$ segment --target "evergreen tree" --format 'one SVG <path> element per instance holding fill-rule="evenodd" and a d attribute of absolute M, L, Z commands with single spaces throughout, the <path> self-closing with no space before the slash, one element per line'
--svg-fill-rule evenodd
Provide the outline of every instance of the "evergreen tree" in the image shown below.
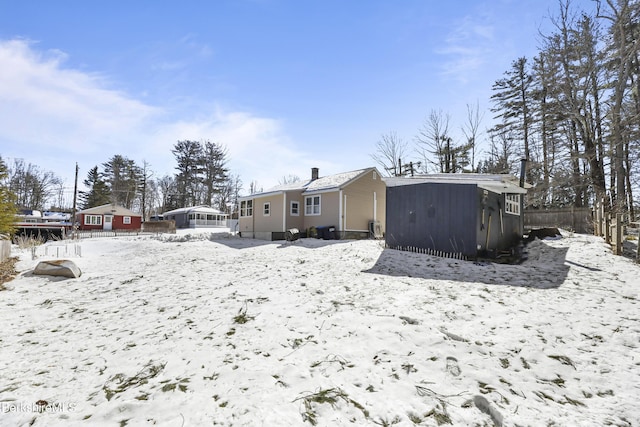
<path fill-rule="evenodd" d="M 491 111 L 498 114 L 494 117 L 501 120 L 490 132 L 495 135 L 508 135 L 512 138 L 516 138 L 522 141 L 522 156 L 529 161 L 531 157 L 530 136 L 533 123 L 532 110 L 533 96 L 531 87 L 533 79 L 525 57 L 521 57 L 514 61 L 510 70 L 504 73 L 505 77 L 496 81 L 492 88 L 494 94 L 490 97 L 494 104 Z M 531 178 L 527 172 L 527 181 L 531 182 Z"/>
<path fill-rule="evenodd" d="M 12 234 L 15 228 L 17 210 L 15 202 L 15 195 L 9 190 L 8 183 L 8 170 L 4 160 L 0 156 L 0 239 L 3 236 L 8 236 Z"/>
<path fill-rule="evenodd" d="M 203 147 L 202 156 L 202 181 L 205 193 L 204 198 L 204 203 L 210 206 L 219 205 L 223 202 L 214 203 L 214 196 L 219 197 L 223 190 L 225 184 L 228 180 L 228 170 L 226 167 L 226 159 L 227 153 L 225 148 L 219 144 L 206 141 Z M 220 210 L 226 209 L 219 206 Z"/>
<path fill-rule="evenodd" d="M 197 205 L 200 201 L 199 194 L 199 189 L 201 181 L 203 150 L 202 145 L 196 141 L 185 140 L 183 141 L 178 141 L 172 150 L 177 162 L 176 168 L 178 172 L 175 177 L 178 195 L 177 200 L 178 207 L 183 207 Z"/>
<path fill-rule="evenodd" d="M 88 172 L 87 177 L 83 182 L 89 189 L 88 191 L 81 191 L 79 195 L 81 203 L 81 209 L 86 209 L 111 203 L 111 195 L 107 183 L 102 179 L 97 165 Z"/>
<path fill-rule="evenodd" d="M 114 155 L 109 161 L 103 164 L 104 170 L 101 176 L 103 180 L 109 188 L 112 198 L 112 203 L 122 206 L 128 209 L 133 209 L 134 203 L 140 192 L 141 177 L 142 173 L 140 169 L 135 162 L 121 155 Z"/>

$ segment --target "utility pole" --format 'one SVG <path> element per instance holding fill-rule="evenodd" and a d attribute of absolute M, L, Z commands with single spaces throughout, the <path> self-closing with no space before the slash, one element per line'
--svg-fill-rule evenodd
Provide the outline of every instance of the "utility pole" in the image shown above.
<path fill-rule="evenodd" d="M 78 173 L 79 169 L 78 164 L 76 161 L 75 176 L 74 192 L 73 199 L 72 222 L 72 230 L 75 230 L 76 219 L 77 201 L 77 195 L 78 177 Z"/>

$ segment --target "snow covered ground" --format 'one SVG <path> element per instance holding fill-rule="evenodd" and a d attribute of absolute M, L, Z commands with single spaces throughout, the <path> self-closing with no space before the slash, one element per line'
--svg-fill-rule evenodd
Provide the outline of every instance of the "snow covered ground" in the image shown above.
<path fill-rule="evenodd" d="M 388 250 L 378 241 L 324 241 L 306 238 L 292 244 L 242 239 L 227 235 L 181 232 L 175 235 L 96 238 L 73 242 L 51 242 L 38 249 L 38 259 L 14 247 L 21 273 L 0 295 L 0 426 L 90 425 L 95 426 L 307 426 L 374 425 L 637 426 L 640 419 L 640 267 L 628 258 L 614 256 L 600 237 L 567 234 L 560 240 L 534 241 L 528 247 L 529 259 L 521 265 L 477 263 Z M 77 280 L 30 274 L 38 261 L 54 256 L 71 258 L 84 272 Z"/>

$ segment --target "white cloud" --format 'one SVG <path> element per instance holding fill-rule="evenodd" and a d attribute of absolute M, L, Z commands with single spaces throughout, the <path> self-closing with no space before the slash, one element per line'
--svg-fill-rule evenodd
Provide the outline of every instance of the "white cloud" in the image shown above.
<path fill-rule="evenodd" d="M 472 79 L 472 78 L 482 66 L 491 61 L 491 53 L 495 47 L 495 42 L 494 27 L 482 22 L 483 18 L 481 17 L 467 15 L 455 25 L 451 32 L 446 37 L 444 46 L 436 52 L 447 58 L 442 66 L 443 73 L 464 83 Z"/>
<path fill-rule="evenodd" d="M 116 154 L 122 154 L 138 162 L 147 161 L 157 175 L 174 174 L 175 161 L 171 149 L 177 141 L 185 139 L 208 140 L 228 146 L 231 172 L 240 175 L 246 186 L 253 179 L 266 187 L 277 184 L 279 177 L 296 173 L 304 178 L 313 162 L 310 155 L 299 152 L 286 134 L 280 121 L 266 117 L 258 117 L 248 112 L 229 111 L 219 106 L 211 106 L 209 112 L 196 117 L 189 110 L 177 119 L 170 119 L 168 109 L 147 104 L 127 94 L 111 88 L 109 82 L 104 76 L 83 72 L 65 67 L 66 55 L 59 51 L 39 52 L 35 43 L 23 40 L 0 41 L 0 119 L 0 155 L 6 158 L 20 158 L 59 175 L 71 185 L 76 161 L 80 167 L 80 182 L 92 166 L 100 165 Z"/>

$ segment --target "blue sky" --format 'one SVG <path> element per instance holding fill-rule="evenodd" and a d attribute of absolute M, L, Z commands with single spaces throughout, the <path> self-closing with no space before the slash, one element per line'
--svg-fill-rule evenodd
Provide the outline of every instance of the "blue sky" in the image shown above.
<path fill-rule="evenodd" d="M 411 143 L 431 109 L 450 113 L 453 138 L 460 137 L 467 104 L 478 104 L 485 113 L 482 130 L 492 125 L 488 102 L 492 86 L 519 56 L 531 57 L 537 52 L 539 28 L 549 28 L 549 17 L 558 11 L 558 0 L 529 0 L 441 1 L 425 0 L 313 1 L 287 0 L 181 1 L 0 1 L 0 155 L 6 159 L 20 158 L 60 175 L 72 189 L 75 163 L 79 164 L 81 181 L 91 167 L 102 164 L 117 153 L 139 162 L 147 161 L 157 177 L 174 173 L 175 161 L 170 149 L 179 139 L 208 140 L 227 146 L 231 172 L 240 176 L 246 190 L 254 180 L 267 189 L 289 174 L 307 178 L 312 167 L 319 167 L 321 176 L 375 165 L 370 156 L 382 134 L 392 132 Z M 574 2 L 586 6 L 589 0 Z"/>

